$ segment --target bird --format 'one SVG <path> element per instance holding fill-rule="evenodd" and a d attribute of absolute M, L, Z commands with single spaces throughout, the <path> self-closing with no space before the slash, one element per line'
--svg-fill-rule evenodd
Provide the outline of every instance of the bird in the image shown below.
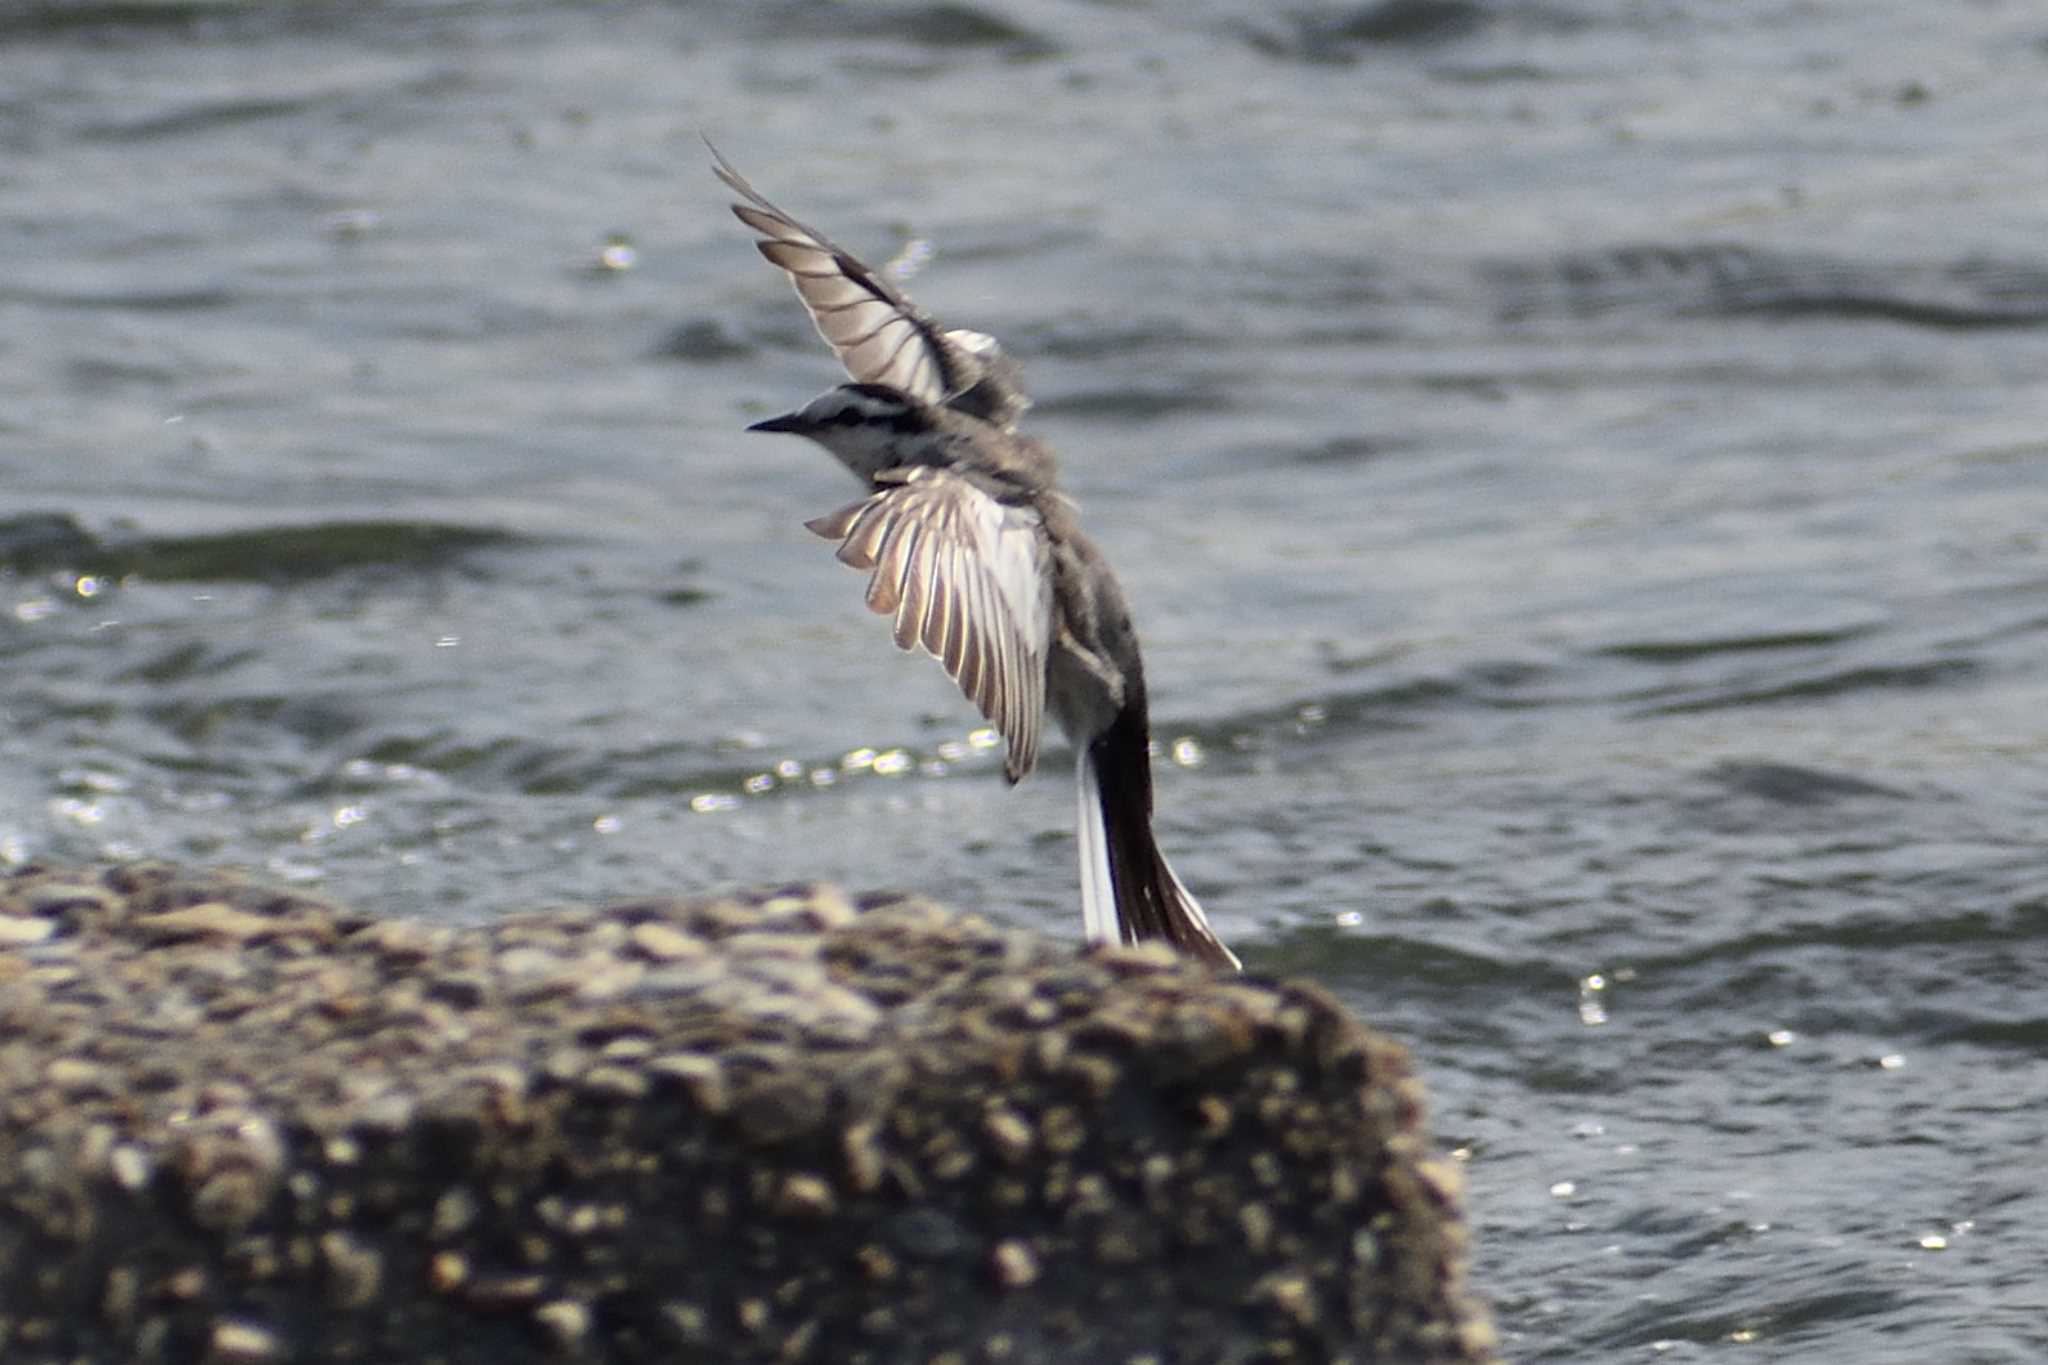
<path fill-rule="evenodd" d="M 865 497 L 804 524 L 837 547 L 838 560 L 869 575 L 865 605 L 892 620 L 896 646 L 931 653 L 1005 742 L 1004 775 L 1014 785 L 1036 767 L 1045 716 L 1050 712 L 1076 752 L 1078 853 L 1084 937 L 1091 943 L 1161 941 L 1216 968 L 1242 968 L 1156 842 L 1146 683 L 1138 639 L 1123 589 L 1097 546 L 1080 530 L 1077 505 L 1059 488 L 1056 456 L 1047 444 L 1017 430 L 1029 405 L 1015 361 L 987 334 L 941 326 L 890 280 L 762 196 L 707 139 L 715 176 L 738 197 L 730 210 L 755 235 L 758 252 L 784 274 L 850 379 L 793 411 L 749 425 L 748 432 L 800 435 L 825 448 L 866 486 Z"/>

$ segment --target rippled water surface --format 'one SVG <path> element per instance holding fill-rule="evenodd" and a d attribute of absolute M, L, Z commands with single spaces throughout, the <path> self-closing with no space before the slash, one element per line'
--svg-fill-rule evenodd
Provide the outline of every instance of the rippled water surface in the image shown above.
<path fill-rule="evenodd" d="M 801 877 L 920 888 L 1009 920 L 1076 934 L 1067 759 L 1012 792 L 938 669 L 895 654 L 848 573 L 800 525 L 853 492 L 822 453 L 738 429 L 837 380 L 795 303 L 726 214 L 697 134 L 706 130 L 769 194 L 874 258 L 930 256 L 912 287 L 944 319 L 999 334 L 1026 363 L 1045 434 L 1135 601 L 1152 674 L 1165 842 L 1253 971 L 1313 975 L 1417 1052 L 1445 1141 L 1467 1157 L 1480 1274 L 1516 1359 L 2035 1362 L 2048 1357 L 2048 322 L 2047 16 L 2035 5 L 1553 3 L 881 5 L 175 4 L 0 8 L 0 855 L 11 861 L 145 855 L 250 865 L 375 908 L 441 915 Z"/>

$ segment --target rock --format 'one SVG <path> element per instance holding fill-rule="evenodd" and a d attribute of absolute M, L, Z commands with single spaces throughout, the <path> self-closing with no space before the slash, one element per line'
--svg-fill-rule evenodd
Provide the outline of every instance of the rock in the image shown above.
<path fill-rule="evenodd" d="M 208 902 L 180 909 L 137 917 L 132 923 L 134 930 L 158 941 L 173 942 L 193 938 L 212 937 L 238 942 L 249 941 L 278 932 L 279 921 L 264 915 L 247 912 L 219 902 Z"/>
<path fill-rule="evenodd" d="M 0 949 L 27 946 L 43 942 L 55 935 L 56 923 L 48 919 L 30 917 L 14 914 L 0 915 Z"/>
<path fill-rule="evenodd" d="M 1080 951 L 901 897 L 848 898 L 825 887 L 512 916 L 468 930 L 376 918 L 228 875 L 153 866 L 25 871 L 0 879 L 0 924 L 51 926 L 0 941 L 0 1339 L 40 1360 L 149 1362 L 532 1361 L 1334 1361 L 1472 1365 L 1495 1358 L 1486 1311 L 1465 1287 L 1457 1167 L 1430 1156 L 1408 1059 L 1310 985 L 1213 976 L 1157 947 Z"/>

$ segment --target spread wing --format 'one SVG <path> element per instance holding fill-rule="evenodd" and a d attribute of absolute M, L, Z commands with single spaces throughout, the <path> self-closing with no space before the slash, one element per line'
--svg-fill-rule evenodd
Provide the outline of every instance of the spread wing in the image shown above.
<path fill-rule="evenodd" d="M 935 656 L 983 715 L 1007 741 L 1005 773 L 1015 783 L 1034 767 L 1043 722 L 1046 664 L 1053 623 L 1046 544 L 1041 518 L 1032 508 L 1002 502 L 966 477 L 938 467 L 883 470 L 872 495 L 808 524 L 809 530 L 839 543 L 838 558 L 854 568 L 872 571 L 866 601 L 874 612 L 893 616 L 896 645 L 906 650 L 919 645 Z"/>
<path fill-rule="evenodd" d="M 769 202 L 707 141 L 718 178 L 746 202 L 731 205 L 734 215 L 761 238 L 755 243 L 763 256 L 787 275 L 819 332 L 856 382 L 886 384 L 933 406 L 950 405 L 1008 428 L 1029 404 L 1016 381 L 1016 367 L 992 338 L 977 332 L 944 329 L 907 296 L 849 252 Z"/>

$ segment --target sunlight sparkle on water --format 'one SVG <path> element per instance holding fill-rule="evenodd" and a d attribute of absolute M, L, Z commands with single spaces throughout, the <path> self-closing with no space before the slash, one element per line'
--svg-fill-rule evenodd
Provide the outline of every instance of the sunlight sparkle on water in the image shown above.
<path fill-rule="evenodd" d="M 84 826 L 97 826 L 105 819 L 105 809 L 98 803 L 72 798 L 64 798 L 52 803 L 51 810 L 58 816 Z"/>
<path fill-rule="evenodd" d="M 900 283 L 907 282 L 921 270 L 933 257 L 935 250 L 930 238 L 914 237 L 906 242 L 899 252 L 883 266 L 883 272 Z"/>
<path fill-rule="evenodd" d="M 1604 1025 L 1610 1020 L 1602 995 L 1609 983 L 1603 975 L 1595 973 L 1581 979 L 1578 1007 L 1581 1022 L 1588 1026 Z"/>

